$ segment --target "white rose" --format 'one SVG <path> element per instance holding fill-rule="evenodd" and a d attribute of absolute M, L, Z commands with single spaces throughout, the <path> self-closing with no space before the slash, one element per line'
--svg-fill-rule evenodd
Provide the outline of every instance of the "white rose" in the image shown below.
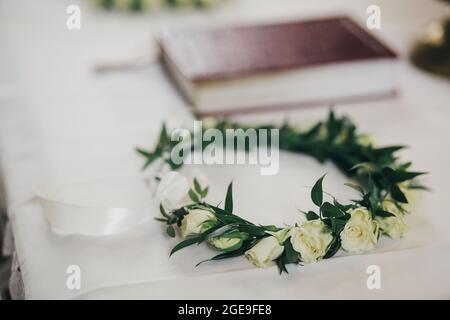
<path fill-rule="evenodd" d="M 310 263 L 315 262 L 323 258 L 326 253 L 333 238 L 333 237 L 327 226 L 320 220 L 306 221 L 299 227 L 293 228 L 291 232 L 291 242 L 294 250 L 300 254 L 301 260 L 305 263 Z"/>
<path fill-rule="evenodd" d="M 365 147 L 372 146 L 374 145 L 373 141 L 370 135 L 366 134 L 362 134 L 356 137 L 358 138 L 356 140 L 357 144 Z"/>
<path fill-rule="evenodd" d="M 353 254 L 361 253 L 374 249 L 377 243 L 378 233 L 378 224 L 371 217 L 369 212 L 366 208 L 360 207 L 350 212 L 351 218 L 347 222 L 343 230 L 340 235 L 342 248 L 346 251 Z"/>
<path fill-rule="evenodd" d="M 214 214 L 210 211 L 206 209 L 192 209 L 188 210 L 188 214 L 184 216 L 182 221 L 181 228 L 181 232 L 184 237 L 196 234 L 200 234 L 206 231 L 215 225 L 217 221 L 217 219 Z"/>
<path fill-rule="evenodd" d="M 402 215 L 403 213 L 401 209 L 397 207 L 393 200 L 384 200 L 381 205 L 382 209 L 385 211 L 392 213 L 396 215 Z"/>
<path fill-rule="evenodd" d="M 213 237 L 208 240 L 208 243 L 216 249 L 227 252 L 228 251 L 232 251 L 236 250 L 240 248 L 242 244 L 242 240 L 238 238 L 217 237 Z"/>
<path fill-rule="evenodd" d="M 395 205 L 395 201 L 389 196 L 383 203 L 382 206 L 383 210 L 396 214 L 400 214 L 402 215 L 406 213 L 410 213 L 414 208 L 417 204 L 420 197 L 420 193 L 419 190 L 415 189 L 408 188 L 408 186 L 403 184 L 399 186 L 401 190 L 407 199 L 408 203 L 404 203 L 396 202 L 401 207 L 399 208 Z"/>
<path fill-rule="evenodd" d="M 286 228 L 285 228 L 275 232 L 270 231 L 266 231 L 266 233 L 271 235 L 273 236 L 277 239 L 280 244 L 283 244 L 285 241 L 290 235 L 292 228 L 293 227 L 288 227 Z"/>
<path fill-rule="evenodd" d="M 190 187 L 187 178 L 180 174 L 173 171 L 171 171 L 164 174 L 160 182 L 156 191 L 156 198 L 163 206 L 168 211 L 172 210 L 177 209 L 189 203 L 189 198 L 188 194 Z"/>
<path fill-rule="evenodd" d="M 202 121 L 203 126 L 205 129 L 214 128 L 217 126 L 218 121 L 213 117 L 206 117 L 208 118 L 203 118 Z"/>
<path fill-rule="evenodd" d="M 141 1 L 143 6 L 146 10 L 152 10 L 161 8 L 163 4 L 162 1 L 163 0 L 143 0 Z"/>
<path fill-rule="evenodd" d="M 232 230 L 222 235 L 214 237 L 209 238 L 208 241 L 209 244 L 216 249 L 227 252 L 232 251 L 239 249 L 242 245 L 244 239 L 245 241 L 250 236 L 246 233 L 240 232 L 237 230 Z"/>
<path fill-rule="evenodd" d="M 408 184 L 403 183 L 399 185 L 400 189 L 403 193 L 407 199 L 408 203 L 398 203 L 402 210 L 401 210 L 394 204 L 394 200 L 389 196 L 382 204 L 383 210 L 396 214 L 400 214 L 409 213 L 413 210 L 417 203 L 420 197 L 420 191 L 417 189 L 413 189 L 409 188 Z"/>
<path fill-rule="evenodd" d="M 401 215 L 396 214 L 395 216 L 383 217 L 377 217 L 374 219 L 378 222 L 380 230 L 391 238 L 394 239 L 398 239 L 404 236 L 405 233 L 407 232 L 408 228 L 403 219 Z"/>
<path fill-rule="evenodd" d="M 114 4 L 116 8 L 121 9 L 119 10 L 130 9 L 132 4 L 133 0 L 115 0 Z"/>
<path fill-rule="evenodd" d="M 261 268 L 265 268 L 269 265 L 271 261 L 276 259 L 282 254 L 284 250 L 284 246 L 280 245 L 279 241 L 273 236 L 269 236 L 262 239 L 254 246 L 250 249 L 245 252 L 245 256 L 256 266 Z"/>

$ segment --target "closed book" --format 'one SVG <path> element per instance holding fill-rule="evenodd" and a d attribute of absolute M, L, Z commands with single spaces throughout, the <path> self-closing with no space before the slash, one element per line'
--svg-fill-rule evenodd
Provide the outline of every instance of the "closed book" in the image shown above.
<path fill-rule="evenodd" d="M 219 114 L 307 105 L 326 104 L 391 95 L 395 90 L 395 70 L 396 54 L 385 45 L 349 18 L 345 17 L 332 17 L 320 19 L 251 26 L 243 26 L 201 30 L 166 30 L 159 39 L 162 60 L 176 84 L 198 114 Z"/>

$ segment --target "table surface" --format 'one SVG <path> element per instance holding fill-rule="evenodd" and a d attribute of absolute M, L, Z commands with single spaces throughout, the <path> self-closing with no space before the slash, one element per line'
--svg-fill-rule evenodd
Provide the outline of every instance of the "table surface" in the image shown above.
<path fill-rule="evenodd" d="M 93 10 L 85 1 L 31 1 L 3 0 L 0 4 L 0 165 L 27 298 L 349 298 L 450 298 L 450 280 L 446 272 L 450 267 L 450 220 L 445 203 L 449 199 L 450 155 L 448 138 L 450 134 L 449 82 L 417 70 L 410 65 L 405 56 L 414 39 L 421 34 L 428 23 L 449 13 L 448 6 L 436 1 L 365 1 L 229 0 L 211 11 L 166 11 L 145 15 L 117 14 Z M 92 71 L 96 64 L 126 60 L 140 55 L 155 56 L 156 49 L 151 39 L 166 26 L 211 26 L 281 20 L 344 13 L 364 23 L 368 4 L 377 4 L 381 7 L 382 29 L 375 33 L 402 55 L 397 71 L 400 95 L 397 99 L 335 106 L 336 113 L 350 115 L 361 128 L 371 134 L 379 144 L 406 144 L 411 147 L 400 154 L 413 162 L 415 169 L 432 172 L 423 179 L 434 191 L 425 194 L 411 218 L 411 232 L 402 242 L 384 244 L 376 253 L 359 256 L 345 256 L 300 268 L 291 268 L 288 276 L 279 277 L 273 268 L 255 270 L 245 261 L 194 269 L 188 251 L 171 261 L 167 259 L 168 248 L 174 243 L 162 238 L 159 226 L 149 222 L 124 234 L 102 238 L 60 235 L 50 230 L 31 190 L 34 184 L 138 177 L 142 160 L 132 151 L 135 145 L 151 147 L 163 120 L 173 125 L 192 123 L 193 117 L 157 64 L 137 69 L 99 75 Z M 297 194 L 308 193 L 293 184 L 289 177 L 303 178 L 302 186 L 308 185 L 319 172 L 329 171 L 338 183 L 344 179 L 329 163 L 322 167 L 310 159 L 299 155 L 281 154 L 280 178 L 266 181 L 247 168 L 203 168 L 215 185 L 222 189 L 230 179 L 235 179 L 235 189 L 240 190 L 235 201 L 243 212 L 248 212 L 253 198 L 266 210 L 258 217 L 262 220 L 271 218 L 271 212 L 291 208 Z M 324 117 L 329 108 L 318 108 L 241 116 L 236 120 L 258 122 L 275 121 L 310 122 Z M 82 11 L 82 29 L 70 32 L 65 26 L 68 4 L 78 4 Z M 74 263 L 82 268 L 82 290 L 68 290 L 66 286 L 66 267 Z M 372 264 L 382 267 L 382 290 L 368 290 L 366 268 Z M 343 196 L 345 192 L 329 181 L 329 190 Z M 257 196 L 247 191 L 251 185 L 259 185 Z M 276 183 L 276 191 L 264 188 Z M 207 250 L 195 252 L 199 255 L 208 254 Z M 288 218 L 277 215 L 281 222 Z M 209 289 L 213 282 L 217 290 Z"/>

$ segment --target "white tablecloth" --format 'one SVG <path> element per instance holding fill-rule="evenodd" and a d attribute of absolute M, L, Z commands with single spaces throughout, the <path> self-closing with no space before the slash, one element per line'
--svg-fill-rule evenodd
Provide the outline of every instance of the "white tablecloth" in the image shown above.
<path fill-rule="evenodd" d="M 173 125 L 192 122 L 192 116 L 158 65 L 136 70 L 98 75 L 91 71 L 95 63 L 121 60 L 146 51 L 150 55 L 156 52 L 149 39 L 164 26 L 213 25 L 287 19 L 345 12 L 364 23 L 367 4 L 378 4 L 382 11 L 382 29 L 375 32 L 403 55 L 427 23 L 448 13 L 444 4 L 428 1 L 270 1 L 230 0 L 210 12 L 162 12 L 152 15 L 121 15 L 92 10 L 84 1 L 5 1 L 0 4 L 0 162 L 27 298 L 227 298 L 359 298 L 402 297 L 413 298 L 450 297 L 450 284 L 446 273 L 450 266 L 450 219 L 446 211 L 446 202 L 449 198 L 450 164 L 449 141 L 450 97 L 449 82 L 420 72 L 403 59 L 399 66 L 399 85 L 402 93 L 399 99 L 337 106 L 336 112 L 349 114 L 362 129 L 372 134 L 379 144 L 406 144 L 412 147 L 401 153 L 404 158 L 413 161 L 415 169 L 432 172 L 423 179 L 434 191 L 425 195 L 410 219 L 411 233 L 401 242 L 384 242 L 375 254 L 337 258 L 315 265 L 292 269 L 289 276 L 279 277 L 274 268 L 255 270 L 244 259 L 193 269 L 192 253 L 200 257 L 212 254 L 205 248 L 189 249 L 168 261 L 167 252 L 174 242 L 165 238 L 159 225 L 152 221 L 118 236 L 98 238 L 59 235 L 50 230 L 32 193 L 33 184 L 138 177 L 142 160 L 133 151 L 134 145 L 152 146 L 162 120 L 167 120 Z M 281 154 L 280 175 L 265 179 L 247 167 L 202 168 L 214 186 L 213 199 L 220 196 L 229 180 L 235 179 L 236 207 L 247 216 L 265 222 L 291 222 L 297 216 L 293 207 L 307 203 L 307 190 L 301 187 L 311 184 L 324 170 L 331 173 L 327 189 L 341 198 L 350 196 L 338 185 L 345 180 L 331 165 L 320 166 L 305 156 Z M 292 121 L 309 122 L 326 116 L 327 108 L 315 108 L 281 113 L 241 116 L 240 121 L 280 121 L 287 117 Z M 80 4 L 82 11 L 82 30 L 69 32 L 65 26 L 67 4 Z M 382 269 L 382 290 L 376 291 L 366 289 L 366 267 L 377 263 Z M 82 269 L 82 290 L 68 290 L 66 268 L 74 263 Z M 250 210 L 257 199 L 261 212 Z M 211 283 L 218 289 L 208 293 Z"/>

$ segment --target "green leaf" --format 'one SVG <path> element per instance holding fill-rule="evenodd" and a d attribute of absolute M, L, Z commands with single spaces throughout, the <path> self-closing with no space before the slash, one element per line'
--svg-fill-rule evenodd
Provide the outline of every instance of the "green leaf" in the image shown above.
<path fill-rule="evenodd" d="M 170 255 L 170 256 L 174 254 L 176 252 L 184 248 L 197 243 L 201 237 L 202 236 L 194 236 L 196 237 L 189 238 L 179 243 L 171 250 Z"/>
<path fill-rule="evenodd" d="M 170 226 L 167 226 L 166 231 L 169 236 L 173 238 L 175 237 L 175 230 L 172 225 L 168 225 Z"/>
<path fill-rule="evenodd" d="M 417 184 L 413 183 L 415 184 L 410 184 L 407 188 L 407 189 L 416 190 L 431 191 L 431 189 L 427 187 L 420 184 Z"/>
<path fill-rule="evenodd" d="M 324 178 L 326 174 L 325 174 L 316 182 L 311 191 L 311 198 L 314 204 L 315 204 L 320 207 L 322 205 L 323 199 L 323 194 L 322 183 Z"/>
<path fill-rule="evenodd" d="M 382 174 L 392 183 L 398 183 L 413 179 L 421 175 L 426 174 L 426 172 L 409 172 L 401 170 L 395 170 L 389 167 L 385 167 L 384 169 L 383 167 Z"/>
<path fill-rule="evenodd" d="M 216 212 L 215 214 L 218 220 L 225 224 L 233 224 L 235 223 L 247 225 L 252 225 L 251 223 L 240 217 L 232 214 L 224 214 L 226 215 L 219 214 Z"/>
<path fill-rule="evenodd" d="M 331 228 L 334 234 L 340 234 L 341 232 L 344 228 L 348 219 L 340 219 L 336 218 L 334 219 L 330 219 L 331 221 Z"/>
<path fill-rule="evenodd" d="M 211 209 L 214 211 L 215 215 L 219 221 L 221 221 L 226 224 L 231 223 L 239 223 L 253 225 L 252 223 L 236 215 L 230 213 L 218 207 L 207 204 L 206 207 Z"/>
<path fill-rule="evenodd" d="M 245 232 L 241 232 L 237 229 L 233 229 L 235 230 L 228 231 L 219 236 L 221 237 L 233 239 L 237 238 L 242 240 L 246 240 L 249 239 L 249 234 Z"/>
<path fill-rule="evenodd" d="M 398 183 L 413 179 L 421 175 L 428 174 L 425 172 L 413 172 L 399 171 L 395 171 L 395 175 L 394 182 Z"/>
<path fill-rule="evenodd" d="M 266 230 L 265 228 L 261 226 L 247 225 L 239 225 L 238 227 L 239 231 L 249 234 L 250 237 L 258 237 L 263 236 L 266 234 Z"/>
<path fill-rule="evenodd" d="M 210 220 L 203 222 L 202 226 L 203 225 L 206 223 L 210 223 L 211 225 L 208 229 L 198 236 L 198 238 L 197 243 L 199 244 L 206 240 L 213 234 L 218 230 L 223 228 L 224 226 L 223 224 Z"/>
<path fill-rule="evenodd" d="M 238 216 L 228 212 L 218 207 L 208 204 L 207 206 L 213 210 L 218 218 L 219 219 L 221 220 L 222 219 L 225 221 L 231 220 L 246 224 L 253 225 L 252 223 Z"/>
<path fill-rule="evenodd" d="M 171 218 L 170 217 L 166 212 L 162 204 L 160 204 L 159 209 L 160 207 L 160 211 L 163 216 L 167 218 Z"/>
<path fill-rule="evenodd" d="M 241 246 L 241 248 L 237 250 L 230 252 L 226 252 L 213 257 L 209 260 L 221 260 L 236 257 L 243 255 L 250 247 L 251 246 Z"/>
<path fill-rule="evenodd" d="M 135 150 L 140 154 L 145 157 L 149 157 L 153 156 L 153 153 L 146 151 L 138 147 Z"/>
<path fill-rule="evenodd" d="M 388 180 L 393 182 L 395 177 L 395 170 L 393 168 L 389 167 L 384 167 L 382 170 L 382 175 L 386 177 Z"/>
<path fill-rule="evenodd" d="M 347 211 L 353 208 L 354 206 L 351 204 L 347 205 L 343 205 L 340 203 L 335 199 L 333 199 L 333 204 L 347 215 Z"/>
<path fill-rule="evenodd" d="M 160 157 L 160 152 L 156 151 L 154 153 L 148 152 L 142 149 L 138 148 L 136 148 L 136 151 L 147 159 L 145 163 L 141 169 L 143 170 L 147 168 L 151 163 Z"/>
<path fill-rule="evenodd" d="M 373 152 L 374 156 L 379 157 L 391 156 L 396 152 L 400 150 L 405 148 L 406 146 L 399 145 L 397 146 L 391 146 L 374 149 Z"/>
<path fill-rule="evenodd" d="M 194 185 L 194 188 L 196 193 L 201 195 L 202 193 L 202 189 L 200 185 L 200 184 L 196 178 L 195 177 L 193 181 Z"/>
<path fill-rule="evenodd" d="M 339 250 L 341 246 L 340 236 L 338 235 L 336 235 L 333 240 L 329 247 L 327 252 L 323 258 L 323 259 L 327 259 L 333 257 Z"/>
<path fill-rule="evenodd" d="M 205 198 L 207 195 L 209 190 L 209 186 L 205 188 L 201 191 L 201 192 L 200 194 L 202 198 Z"/>
<path fill-rule="evenodd" d="M 318 123 L 305 133 L 304 132 L 304 136 L 308 138 L 308 137 L 312 137 L 316 135 L 319 131 L 322 125 L 322 123 L 320 122 Z"/>
<path fill-rule="evenodd" d="M 276 258 L 276 263 L 280 274 L 280 276 L 283 272 L 288 273 L 288 271 L 286 267 L 286 258 L 284 254 L 284 252 L 277 260 Z"/>
<path fill-rule="evenodd" d="M 191 188 L 188 193 L 190 198 L 193 202 L 198 203 L 200 202 L 200 200 L 197 194 L 196 194 Z"/>
<path fill-rule="evenodd" d="M 253 246 L 255 242 L 254 240 L 249 240 L 251 241 L 245 241 L 239 249 L 234 251 L 226 252 L 217 255 L 209 259 L 199 262 L 196 266 L 196 267 L 206 262 L 220 260 L 237 257 L 242 255 L 249 249 Z"/>
<path fill-rule="evenodd" d="M 159 137 L 158 146 L 162 147 L 167 145 L 170 141 L 167 131 L 165 123 L 163 123 L 160 133 Z"/>
<path fill-rule="evenodd" d="M 266 231 L 275 232 L 279 231 L 282 229 L 274 225 L 262 225 L 264 226 L 260 226 L 263 227 Z"/>
<path fill-rule="evenodd" d="M 373 163 L 367 162 L 361 162 L 356 164 L 349 169 L 349 171 L 353 171 L 357 169 L 360 169 L 365 172 L 371 172 L 375 170 L 375 167 Z"/>
<path fill-rule="evenodd" d="M 337 207 L 332 204 L 328 202 L 324 202 L 326 203 L 323 203 L 320 209 L 321 213 L 322 213 L 322 217 L 327 218 L 336 218 L 345 216 L 345 212 L 344 212 Z"/>
<path fill-rule="evenodd" d="M 177 218 L 182 219 L 187 213 L 188 215 L 188 210 L 187 212 L 186 208 L 182 207 L 182 208 L 177 209 L 173 211 L 172 210 L 172 214 L 176 216 Z"/>
<path fill-rule="evenodd" d="M 397 170 L 406 171 L 412 164 L 412 162 L 408 162 L 404 163 L 398 166 L 397 169 Z"/>
<path fill-rule="evenodd" d="M 312 211 L 309 211 L 304 213 L 305 216 L 308 221 L 312 220 L 316 220 L 320 218 L 316 213 Z"/>
<path fill-rule="evenodd" d="M 294 250 L 289 236 L 284 243 L 284 248 L 285 250 L 283 254 L 287 255 L 286 256 L 286 260 L 285 258 L 286 263 L 294 263 L 298 262 L 299 258 L 299 253 L 298 253 Z"/>
<path fill-rule="evenodd" d="M 353 189 L 362 194 L 364 194 L 364 190 L 360 185 L 352 183 L 345 183 L 343 184 Z"/>
<path fill-rule="evenodd" d="M 376 211 L 375 216 L 384 217 L 396 216 L 393 213 L 379 209 L 379 210 Z"/>
<path fill-rule="evenodd" d="M 342 122 L 341 120 L 337 120 L 334 114 L 333 110 L 331 110 L 329 114 L 327 125 L 327 137 L 329 141 L 333 140 L 338 136 L 342 129 Z"/>
<path fill-rule="evenodd" d="M 390 191 L 391 197 L 395 200 L 402 203 L 408 203 L 408 201 L 406 197 L 399 187 L 396 185 L 392 185 Z"/>
<path fill-rule="evenodd" d="M 230 213 L 234 212 L 233 211 L 233 205 L 232 188 L 232 181 L 228 186 L 225 201 L 225 205 L 224 210 Z"/>

